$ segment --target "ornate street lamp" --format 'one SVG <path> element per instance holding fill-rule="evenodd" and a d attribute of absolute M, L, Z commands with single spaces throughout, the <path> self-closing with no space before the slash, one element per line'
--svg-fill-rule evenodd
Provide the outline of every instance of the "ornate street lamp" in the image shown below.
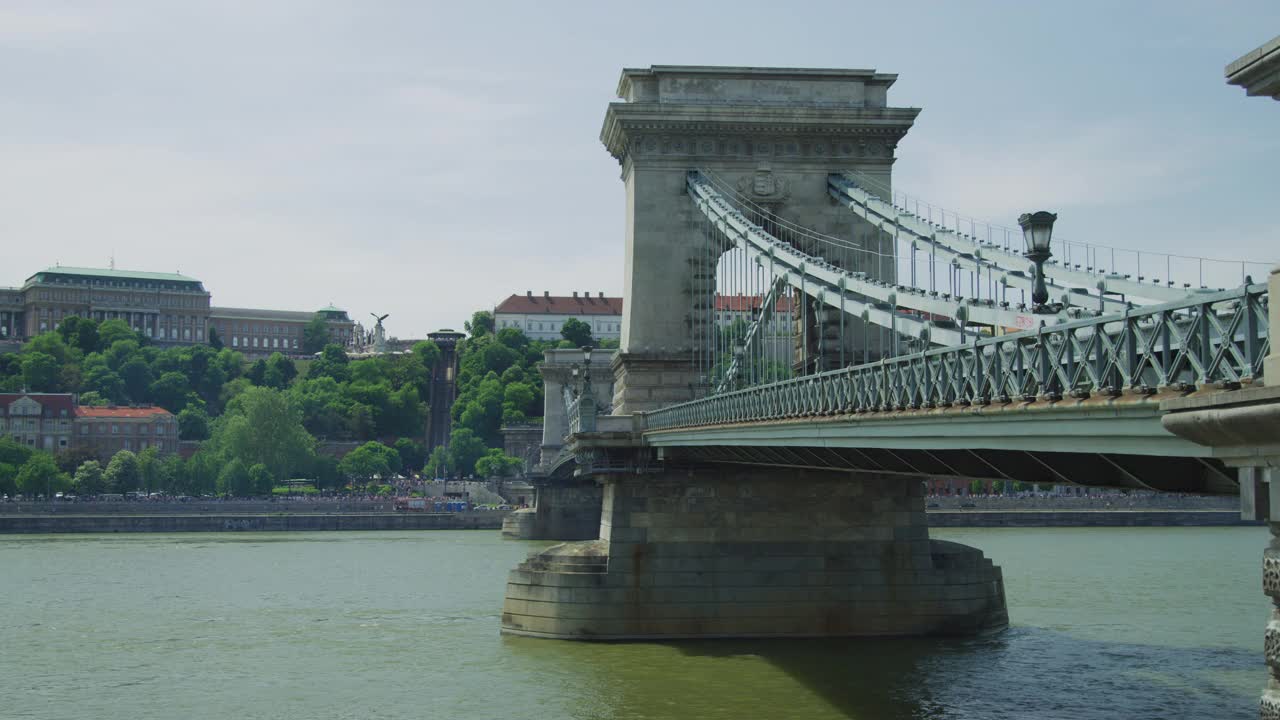
<path fill-rule="evenodd" d="M 1038 313 L 1058 312 L 1056 308 L 1047 304 L 1049 295 L 1045 279 L 1044 264 L 1052 255 L 1050 247 L 1053 225 L 1058 215 L 1045 211 L 1039 211 L 1034 213 L 1027 213 L 1020 216 L 1018 222 L 1023 231 L 1025 247 L 1024 257 L 1035 263 L 1035 276 L 1032 294 L 1033 312 Z"/>
<path fill-rule="evenodd" d="M 590 381 L 591 357 L 593 348 L 590 345 L 581 347 L 584 359 L 584 373 L 583 382 L 589 385 Z"/>

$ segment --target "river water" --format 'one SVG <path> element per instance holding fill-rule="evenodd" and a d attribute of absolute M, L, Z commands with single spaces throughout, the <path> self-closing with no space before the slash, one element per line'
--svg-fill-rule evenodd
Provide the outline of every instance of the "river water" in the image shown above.
<path fill-rule="evenodd" d="M 950 529 L 933 535 L 978 546 L 1004 568 L 1012 628 L 994 637 L 965 640 L 730 641 L 594 644 L 505 637 L 497 632 L 506 572 L 539 544 L 503 541 L 495 530 L 391 533 L 61 535 L 0 537 L 0 718 L 166 720 L 450 718 L 646 718 L 809 718 L 1224 718 L 1256 716 L 1257 696 L 1266 679 L 1260 648 L 1269 605 L 1260 590 L 1260 554 L 1268 538 L 1263 528 Z"/>

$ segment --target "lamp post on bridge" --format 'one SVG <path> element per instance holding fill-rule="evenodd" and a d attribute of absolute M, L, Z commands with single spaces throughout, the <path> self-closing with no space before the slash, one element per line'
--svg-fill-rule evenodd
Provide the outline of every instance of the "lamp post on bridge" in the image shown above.
<path fill-rule="evenodd" d="M 1035 275 L 1032 293 L 1032 313 L 1057 313 L 1061 309 L 1059 304 L 1048 304 L 1049 295 L 1045 278 L 1044 264 L 1052 255 L 1050 247 L 1053 225 L 1057 218 L 1056 214 L 1045 211 L 1040 211 L 1033 213 L 1024 213 L 1017 220 L 1023 231 L 1025 247 L 1024 256 L 1035 264 Z"/>

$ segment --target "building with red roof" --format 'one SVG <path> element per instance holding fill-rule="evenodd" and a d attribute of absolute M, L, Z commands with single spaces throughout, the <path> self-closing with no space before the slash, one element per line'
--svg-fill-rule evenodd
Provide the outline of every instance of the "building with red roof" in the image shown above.
<path fill-rule="evenodd" d="M 178 426 L 175 416 L 163 408 L 155 406 L 114 406 L 100 407 L 78 406 L 75 410 L 75 447 L 92 449 L 102 459 L 108 459 L 121 449 L 137 452 L 153 447 L 166 454 L 179 452 Z"/>
<path fill-rule="evenodd" d="M 495 329 L 514 328 L 522 330 L 529 339 L 548 341 L 562 339 L 560 332 L 566 320 L 573 318 L 591 325 L 592 337 L 597 340 L 619 339 L 622 321 L 623 299 L 619 297 L 606 297 L 602 291 L 593 296 L 588 292 L 575 292 L 570 296 L 553 296 L 546 292 L 539 296 L 528 290 L 524 295 L 513 294 L 498 304 L 494 310 Z"/>

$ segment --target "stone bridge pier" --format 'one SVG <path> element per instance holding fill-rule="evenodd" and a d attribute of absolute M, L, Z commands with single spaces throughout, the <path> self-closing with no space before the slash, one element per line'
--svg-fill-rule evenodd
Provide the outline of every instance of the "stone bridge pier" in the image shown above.
<path fill-rule="evenodd" d="M 968 634 L 1001 628 L 1008 624 L 1001 573 L 978 550 L 929 539 L 921 476 L 657 460 L 640 435 L 641 413 L 700 396 L 706 389 L 695 362 L 716 316 L 708 301 L 721 251 L 705 239 L 702 215 L 685 191 L 689 171 L 698 170 L 736 194 L 762 224 L 792 222 L 845 241 L 837 247 L 801 247 L 833 264 L 885 281 L 894 279 L 893 241 L 828 196 L 828 176 L 835 172 L 858 171 L 888 194 L 895 149 L 914 121 L 919 109 L 889 107 L 887 93 L 897 76 L 872 71 L 656 66 L 622 71 L 617 101 L 607 111 L 600 139 L 620 164 L 626 207 L 623 328 L 619 351 L 613 358 L 612 415 L 601 415 L 593 432 L 576 432 L 568 441 L 581 477 L 594 477 L 604 489 L 595 539 L 558 545 L 531 557 L 510 574 L 502 619 L 503 632 L 552 638 L 601 639 Z M 817 322 L 813 307 L 796 308 L 799 323 Z"/>
<path fill-rule="evenodd" d="M 738 637 L 874 636 L 981 633 L 1008 625 L 1001 572 L 975 548 L 929 538 L 920 477 L 710 464 L 706 466 L 666 466 L 656 472 L 607 475 L 598 540 L 558 545 L 532 556 L 510 573 L 502 617 L 503 632 L 549 638 L 606 640 Z"/>

